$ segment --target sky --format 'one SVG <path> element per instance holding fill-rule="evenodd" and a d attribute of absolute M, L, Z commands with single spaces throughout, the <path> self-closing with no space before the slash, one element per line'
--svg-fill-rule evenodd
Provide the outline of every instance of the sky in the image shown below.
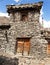
<path fill-rule="evenodd" d="M 44 23 L 43 21 L 44 27 L 46 27 L 50 28 L 50 0 L 0 0 L 0 16 L 7 16 L 8 17 L 6 6 L 7 5 L 18 5 L 22 4 L 33 3 L 41 1 L 43 1 L 43 6 L 41 10 L 40 21 L 41 23 L 42 19 L 43 16 L 43 19 Z"/>

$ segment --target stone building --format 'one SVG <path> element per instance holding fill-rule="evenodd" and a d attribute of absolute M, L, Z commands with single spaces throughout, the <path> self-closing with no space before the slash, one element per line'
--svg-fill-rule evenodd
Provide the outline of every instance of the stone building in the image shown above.
<path fill-rule="evenodd" d="M 41 26 L 39 22 L 40 13 L 41 7 L 42 9 L 43 2 L 39 2 L 37 3 L 31 4 L 17 5 L 7 5 L 7 11 L 9 14 L 10 18 L 9 19 L 9 23 L 7 24 L 1 24 L 0 27 L 0 53 L 5 54 L 3 53 L 8 54 L 9 54 L 13 57 L 15 57 L 19 59 L 18 62 L 20 63 L 17 65 L 49 65 L 50 64 L 49 60 L 50 62 L 50 53 L 48 54 L 47 52 L 48 48 L 47 50 L 48 43 L 44 36 L 43 37 L 43 32 L 41 32 Z"/>
<path fill-rule="evenodd" d="M 50 28 L 44 28 L 43 33 L 43 37 L 45 37 L 45 39 L 46 39 L 48 43 L 47 48 L 47 53 L 49 56 L 50 52 Z"/>

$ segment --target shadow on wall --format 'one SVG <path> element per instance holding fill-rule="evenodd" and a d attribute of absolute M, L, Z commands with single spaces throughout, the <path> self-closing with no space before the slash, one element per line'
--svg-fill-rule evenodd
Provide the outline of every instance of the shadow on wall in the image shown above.
<path fill-rule="evenodd" d="M 0 56 L 0 65 L 18 65 L 18 59 L 16 58 L 12 58 L 14 59 L 3 56 Z"/>

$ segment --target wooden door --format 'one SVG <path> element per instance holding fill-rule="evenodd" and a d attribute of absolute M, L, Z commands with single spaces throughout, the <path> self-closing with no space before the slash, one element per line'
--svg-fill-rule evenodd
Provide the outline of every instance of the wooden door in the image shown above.
<path fill-rule="evenodd" d="M 20 38 L 19 40 L 18 38 L 17 45 L 17 53 L 22 53 L 24 55 L 28 55 L 29 54 L 30 46 L 30 40 L 25 38 L 23 39 L 24 38 Z"/>
<path fill-rule="evenodd" d="M 23 51 L 23 41 L 18 41 L 17 46 L 17 53 L 22 53 Z"/>
<path fill-rule="evenodd" d="M 47 54 L 50 54 L 50 42 L 48 42 L 47 49 Z"/>
<path fill-rule="evenodd" d="M 24 43 L 24 53 L 22 54 L 27 55 L 28 55 L 30 50 L 30 42 L 27 38 Z"/>

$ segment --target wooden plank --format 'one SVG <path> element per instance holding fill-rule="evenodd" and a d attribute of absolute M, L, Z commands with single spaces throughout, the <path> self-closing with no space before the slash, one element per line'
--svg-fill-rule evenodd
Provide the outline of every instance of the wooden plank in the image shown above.
<path fill-rule="evenodd" d="M 50 43 L 48 43 L 47 48 L 47 54 L 50 54 Z"/>
<path fill-rule="evenodd" d="M 23 51 L 23 42 L 22 41 L 18 41 L 17 50 L 18 53 L 22 53 Z"/>

